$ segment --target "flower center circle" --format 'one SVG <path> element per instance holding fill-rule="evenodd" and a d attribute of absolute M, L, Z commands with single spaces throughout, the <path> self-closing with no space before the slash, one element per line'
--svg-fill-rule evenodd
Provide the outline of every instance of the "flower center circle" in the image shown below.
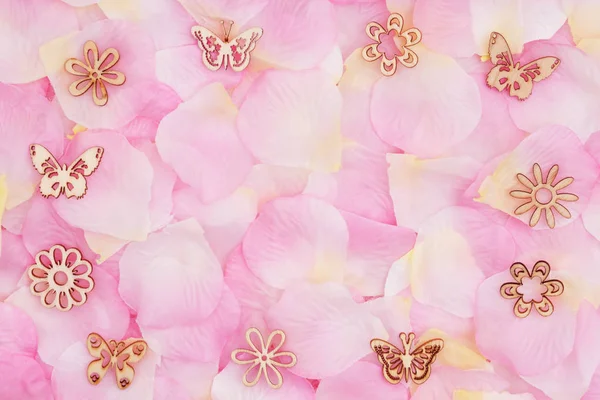
<path fill-rule="evenodd" d="M 93 73 L 92 71 L 91 77 L 94 79 L 98 79 L 99 77 L 99 76 L 98 72 L 94 71 Z"/>
<path fill-rule="evenodd" d="M 532 278 L 524 277 L 521 282 L 521 286 L 517 287 L 517 292 L 523 296 L 523 300 L 527 303 L 532 302 L 532 301 L 537 303 L 542 301 L 542 296 L 547 290 L 546 286 L 542 284 L 541 279 L 537 276 Z"/>
<path fill-rule="evenodd" d="M 267 361 L 267 356 L 263 355 L 262 354 L 261 360 L 264 361 L 262 362 Z"/>
<path fill-rule="evenodd" d="M 546 204 L 550 203 L 553 197 L 552 193 L 549 189 L 545 188 L 541 188 L 536 191 L 535 196 L 536 201 L 537 201 L 542 204 Z"/>
<path fill-rule="evenodd" d="M 378 46 L 378 51 L 384 53 L 386 58 L 390 60 L 394 58 L 395 56 L 403 54 L 403 49 L 406 43 L 406 39 L 397 35 L 396 31 L 392 30 L 387 34 L 384 33 L 379 36 L 380 43 Z"/>
<path fill-rule="evenodd" d="M 59 271 L 54 274 L 54 280 L 56 284 L 61 286 L 65 285 L 68 281 L 68 277 L 66 273 L 62 271 Z"/>

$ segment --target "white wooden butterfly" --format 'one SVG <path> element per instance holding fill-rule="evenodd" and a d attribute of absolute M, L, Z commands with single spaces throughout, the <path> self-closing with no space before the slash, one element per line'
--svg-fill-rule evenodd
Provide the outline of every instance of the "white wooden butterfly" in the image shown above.
<path fill-rule="evenodd" d="M 506 40 L 501 34 L 494 32 L 490 35 L 489 48 L 490 61 L 495 65 L 487 75 L 487 85 L 501 91 L 508 88 L 510 96 L 516 97 L 520 100 L 524 100 L 528 98 L 532 92 L 534 82 L 538 82 L 550 76 L 560 64 L 560 59 L 551 56 L 539 58 L 521 67 L 519 62 L 513 63 L 513 57 Z"/>
<path fill-rule="evenodd" d="M 410 332 L 407 339 L 407 334 L 403 332 L 399 335 L 403 346 L 402 350 L 387 341 L 380 339 L 374 339 L 370 342 L 372 350 L 377 354 L 379 361 L 383 367 L 383 374 L 388 383 L 397 384 L 403 379 L 407 382 L 410 380 L 416 384 L 422 384 L 428 379 L 431 373 L 431 365 L 436 359 L 437 354 L 443 349 L 444 343 L 443 339 L 432 339 L 420 345 L 413 351 L 411 351 L 415 337 L 415 333 Z"/>
<path fill-rule="evenodd" d="M 37 144 L 30 145 L 30 153 L 35 169 L 43 176 L 40 183 L 40 193 L 46 198 L 50 196 L 58 198 L 62 192 L 68 198 L 75 197 L 79 199 L 83 197 L 87 190 L 87 182 L 85 177 L 91 175 L 97 168 L 101 160 L 104 151 L 102 147 L 92 147 L 88 149 L 69 166 L 65 164 L 61 166 L 50 152 L 44 146 Z"/>
<path fill-rule="evenodd" d="M 239 72 L 245 69 L 248 65 L 250 61 L 250 53 L 255 47 L 257 42 L 261 37 L 264 31 L 260 28 L 252 28 L 245 31 L 233 39 L 230 39 L 230 33 L 234 22 L 230 22 L 229 32 L 225 29 L 224 21 L 221 21 L 224 34 L 223 41 L 207 28 L 200 26 L 196 26 L 192 27 L 192 34 L 198 39 L 198 45 L 203 52 L 203 61 L 206 67 L 215 72 L 223 66 L 226 69 L 230 66 L 234 71 Z"/>

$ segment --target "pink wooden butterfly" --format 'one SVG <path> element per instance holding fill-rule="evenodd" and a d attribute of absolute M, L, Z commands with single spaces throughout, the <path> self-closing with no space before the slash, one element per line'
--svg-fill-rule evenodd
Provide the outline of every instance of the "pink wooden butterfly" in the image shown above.
<path fill-rule="evenodd" d="M 217 71 L 222 65 L 226 69 L 230 66 L 234 71 L 239 72 L 245 69 L 248 65 L 250 61 L 250 53 L 255 47 L 257 42 L 261 37 L 264 31 L 260 28 L 252 28 L 245 31 L 233 39 L 230 39 L 230 33 L 234 22 L 230 22 L 229 32 L 227 31 L 223 21 L 221 21 L 223 28 L 224 36 L 223 41 L 207 28 L 200 26 L 193 26 L 192 33 L 198 40 L 198 45 L 203 52 L 203 61 L 206 67 L 213 71 Z"/>

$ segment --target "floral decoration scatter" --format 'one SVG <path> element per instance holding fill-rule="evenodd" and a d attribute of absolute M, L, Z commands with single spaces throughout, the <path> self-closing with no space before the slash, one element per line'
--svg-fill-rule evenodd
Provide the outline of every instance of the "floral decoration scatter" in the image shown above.
<path fill-rule="evenodd" d="M 590 400 L 600 398 L 600 24 L 600 2 L 596 0 L 117 0 L 0 0 L 0 127 L 0 400 L 334 400 L 338 399 L 455 400 Z"/>

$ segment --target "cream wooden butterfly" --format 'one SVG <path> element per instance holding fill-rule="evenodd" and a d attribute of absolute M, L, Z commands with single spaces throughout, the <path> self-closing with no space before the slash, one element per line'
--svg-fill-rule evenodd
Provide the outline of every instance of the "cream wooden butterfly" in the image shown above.
<path fill-rule="evenodd" d="M 370 343 L 373 350 L 377 354 L 379 361 L 383 366 L 383 374 L 388 383 L 397 384 L 404 378 L 405 382 L 411 380 L 416 384 L 421 385 L 429 378 L 431 371 L 431 365 L 436 359 L 437 354 L 443 349 L 444 343 L 442 339 L 433 339 L 426 342 L 417 347 L 413 352 L 411 350 L 415 337 L 415 333 L 409 333 L 408 339 L 406 333 L 402 332 L 399 336 L 403 346 L 402 350 L 387 341 L 379 339 L 373 339 Z"/>
<path fill-rule="evenodd" d="M 534 82 L 538 82 L 550 76 L 560 64 L 559 58 L 549 56 L 540 58 L 521 66 L 519 62 L 513 63 L 513 57 L 506 40 L 501 34 L 494 32 L 490 35 L 489 48 L 490 61 L 495 65 L 487 75 L 487 85 L 501 91 L 508 88 L 510 96 L 516 97 L 520 100 L 524 100 L 529 97 L 532 92 Z"/>
<path fill-rule="evenodd" d="M 75 197 L 79 199 L 83 197 L 87 190 L 87 182 L 85 177 L 90 176 L 97 168 L 101 160 L 104 151 L 102 147 L 93 147 L 88 149 L 69 166 L 65 164 L 61 166 L 50 152 L 44 146 L 37 144 L 30 145 L 30 153 L 35 169 L 43 176 L 40 183 L 40 191 L 43 197 L 59 197 L 61 193 L 65 194 L 67 198 Z"/>
<path fill-rule="evenodd" d="M 97 333 L 90 333 L 87 339 L 87 347 L 88 351 L 95 359 L 88 364 L 87 373 L 88 380 L 91 384 L 95 385 L 99 384 L 110 368 L 114 366 L 117 385 L 120 389 L 125 389 L 132 383 L 135 373 L 133 365 L 142 359 L 146 353 L 148 347 L 145 341 L 133 338 L 117 342 L 114 339 L 107 342 Z"/>
<path fill-rule="evenodd" d="M 252 28 L 245 31 L 233 39 L 230 39 L 230 33 L 234 22 L 230 22 L 229 32 L 225 29 L 224 21 L 221 21 L 224 34 L 223 41 L 207 28 L 200 26 L 196 26 L 192 27 L 192 34 L 198 39 L 198 45 L 203 52 L 202 59 L 206 67 L 215 72 L 223 66 L 226 70 L 230 65 L 234 71 L 238 72 L 244 70 L 248 65 L 250 61 L 250 53 L 255 47 L 257 42 L 261 37 L 264 31 L 260 28 Z"/>

